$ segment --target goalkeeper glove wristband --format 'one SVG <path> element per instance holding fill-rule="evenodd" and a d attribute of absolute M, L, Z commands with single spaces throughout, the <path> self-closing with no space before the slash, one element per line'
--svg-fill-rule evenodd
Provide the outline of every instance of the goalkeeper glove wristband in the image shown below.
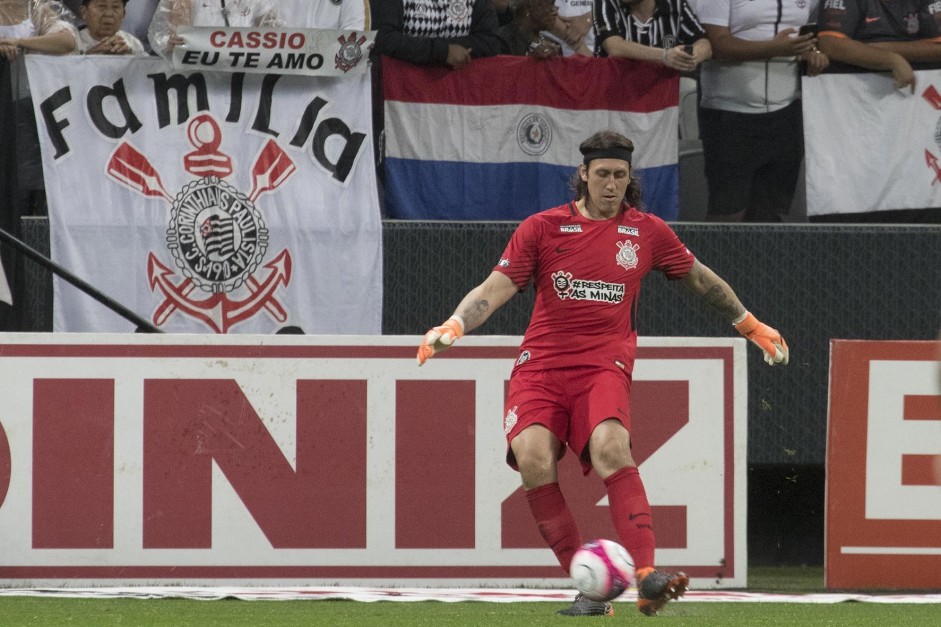
<path fill-rule="evenodd" d="M 785 341 L 779 332 L 773 328 L 761 322 L 752 314 L 747 311 L 741 318 L 733 323 L 737 331 L 743 336 L 754 343 L 762 349 L 765 361 L 772 366 L 778 363 L 787 365 L 789 358 L 789 350 Z"/>
<path fill-rule="evenodd" d="M 423 365 L 426 361 L 437 353 L 445 350 L 453 344 L 453 342 L 462 337 L 464 333 L 464 322 L 460 317 L 455 315 L 450 318 L 441 325 L 433 328 L 426 333 L 421 344 L 418 349 L 417 356 L 417 361 L 419 366 Z"/>

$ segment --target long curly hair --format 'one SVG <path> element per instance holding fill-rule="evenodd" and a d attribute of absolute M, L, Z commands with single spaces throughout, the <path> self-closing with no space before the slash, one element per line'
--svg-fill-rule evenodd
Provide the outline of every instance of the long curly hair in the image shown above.
<path fill-rule="evenodd" d="M 633 142 L 625 136 L 613 131 L 600 131 L 595 133 L 580 144 L 579 151 L 583 156 L 595 151 L 612 148 L 622 148 L 632 152 L 634 148 Z M 636 175 L 632 164 L 630 170 L 630 180 L 625 195 L 625 202 L 634 207 L 640 209 L 642 201 L 642 190 L 640 181 Z M 588 196 L 588 187 L 587 182 L 582 180 L 578 168 L 570 179 L 569 185 L 574 195 L 574 200 L 580 200 Z"/>

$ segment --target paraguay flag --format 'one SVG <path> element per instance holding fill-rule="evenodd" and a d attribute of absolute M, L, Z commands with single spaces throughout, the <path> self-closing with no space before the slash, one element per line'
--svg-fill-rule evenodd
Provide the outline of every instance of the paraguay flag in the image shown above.
<path fill-rule="evenodd" d="M 645 210 L 669 221 L 678 217 L 678 74 L 659 65 L 618 59 L 576 57 L 536 60 L 529 57 L 501 56 L 476 60 L 461 70 L 417 66 L 386 57 L 382 59 L 385 125 L 385 186 L 386 216 L 399 219 L 517 220 L 572 199 L 568 183 L 582 157 L 577 146 L 596 131 L 613 130 L 629 137 L 635 144 L 633 164 L 642 180 Z"/>

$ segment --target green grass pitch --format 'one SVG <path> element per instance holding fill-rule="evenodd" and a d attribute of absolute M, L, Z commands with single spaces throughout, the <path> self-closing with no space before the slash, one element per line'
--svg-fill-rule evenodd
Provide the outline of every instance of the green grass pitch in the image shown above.
<path fill-rule="evenodd" d="M 128 599 L 69 599 L 42 597 L 0 597 L 0 623 L 7 627 L 30 626 L 73 626 L 77 627 L 132 626 L 201 627 L 211 625 L 256 627 L 265 626 L 452 627 L 517 627 L 531 625 L 618 625 L 631 624 L 709 627 L 729 626 L 760 627 L 783 625 L 810 626 L 882 627 L 908 625 L 923 627 L 941 624 L 941 604 L 887 604 L 865 603 L 811 604 L 777 603 L 699 603 L 682 601 L 668 605 L 656 619 L 642 616 L 628 603 L 616 603 L 615 617 L 572 618 L 554 615 L 565 604 L 536 602 L 502 603 L 463 602 L 365 602 L 326 600 L 298 601 L 206 601 L 171 599 L 150 600 Z"/>
<path fill-rule="evenodd" d="M 1 596 L 0 601 L 0 627 L 41 626 L 107 627 L 112 626 L 173 627 L 236 626 L 413 627 L 504 627 L 584 625 L 644 625 L 714 627 L 831 626 L 861 627 L 930 626 L 941 625 L 941 604 L 887 604 L 870 602 L 812 603 L 738 602 L 694 602 L 683 600 L 669 604 L 657 618 L 643 617 L 630 602 L 615 602 L 615 617 L 573 618 L 555 615 L 556 610 L 566 607 L 565 603 L 531 602 L 499 603 L 469 602 L 406 602 L 396 601 L 362 602 L 342 600 L 270 600 L 258 601 L 224 600 L 210 601 L 175 599 L 73 599 L 53 597 Z M 749 590 L 793 594 L 822 592 L 822 569 L 751 569 Z"/>

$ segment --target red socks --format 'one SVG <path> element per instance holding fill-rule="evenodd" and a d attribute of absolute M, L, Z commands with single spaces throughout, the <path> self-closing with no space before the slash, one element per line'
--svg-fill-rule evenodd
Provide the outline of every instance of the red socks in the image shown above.
<path fill-rule="evenodd" d="M 525 492 L 528 503 L 539 530 L 542 536 L 554 553 L 563 569 L 568 573 L 572 557 L 582 543 L 580 534 L 573 517 L 565 501 L 558 483 L 550 483 Z"/>
<path fill-rule="evenodd" d="M 609 476 L 604 482 L 607 488 L 610 511 L 615 529 L 622 543 L 634 559 L 636 570 L 654 566 L 654 555 L 655 541 L 650 508 L 644 487 L 636 467 L 625 467 Z"/>
<path fill-rule="evenodd" d="M 634 560 L 636 570 L 654 566 L 654 556 L 655 540 L 650 509 L 643 484 L 636 467 L 626 467 L 614 473 L 605 480 L 609 498 L 609 506 L 614 526 L 619 538 Z M 525 492 L 528 503 L 541 535 L 554 553 L 567 574 L 572 557 L 582 543 L 579 531 L 557 483 L 550 483 Z"/>

